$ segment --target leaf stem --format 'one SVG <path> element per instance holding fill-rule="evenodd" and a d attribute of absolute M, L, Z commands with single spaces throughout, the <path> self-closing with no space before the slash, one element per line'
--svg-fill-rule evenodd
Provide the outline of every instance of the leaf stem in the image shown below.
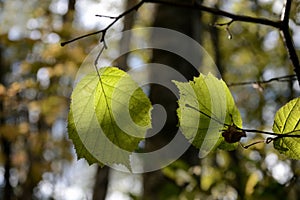
<path fill-rule="evenodd" d="M 231 126 L 225 123 L 223 123 L 211 116 L 210 116 L 204 112 L 188 104 L 185 104 L 185 106 L 199 112 L 209 118 L 219 123 L 220 124 L 222 124 L 226 126 Z"/>

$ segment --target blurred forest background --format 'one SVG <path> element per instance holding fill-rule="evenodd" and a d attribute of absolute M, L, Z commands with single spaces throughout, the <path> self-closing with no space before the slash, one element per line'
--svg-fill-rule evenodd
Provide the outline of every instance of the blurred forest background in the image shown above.
<path fill-rule="evenodd" d="M 70 97 L 77 71 L 84 59 L 99 42 L 99 36 L 92 36 L 61 47 L 60 42 L 68 40 L 77 36 L 105 28 L 112 19 L 95 17 L 96 14 L 115 16 L 137 3 L 137 0 L 116 1 L 88 0 L 51 0 L 39 1 L 1 0 L 0 5 L 0 81 L 0 199 L 105 199 L 140 199 L 299 199 L 300 189 L 300 162 L 286 159 L 278 154 L 270 144 L 258 144 L 247 150 L 240 148 L 232 152 L 218 151 L 201 160 L 197 158 L 197 152 L 192 148 L 180 159 L 162 170 L 141 175 L 132 175 L 114 171 L 105 167 L 101 169 L 94 165 L 90 166 L 83 160 L 77 161 L 73 146 L 67 135 L 66 126 Z M 263 25 L 235 22 L 229 26 L 230 33 L 225 27 L 212 26 L 217 23 L 228 22 L 228 19 L 199 11 L 145 3 L 138 11 L 127 15 L 110 29 L 106 35 L 137 27 L 153 26 L 166 27 L 182 32 L 198 41 L 212 56 L 227 84 L 245 81 L 266 80 L 276 77 L 294 74 L 290 61 L 278 30 Z M 271 130 L 275 112 L 286 103 L 300 94 L 299 84 L 293 80 L 285 82 L 273 82 L 261 85 L 253 84 L 230 87 L 232 93 L 242 115 L 244 127 L 261 130 Z M 203 5 L 215 7 L 234 13 L 279 20 L 284 1 L 278 0 L 253 0 L 217 1 L 203 0 Z M 136 63 L 159 62 L 185 70 L 183 61 L 175 58 L 165 52 L 148 50 L 133 52 L 116 60 L 112 63 L 126 70 Z M 300 1 L 293 1 L 290 19 L 290 26 L 296 49 L 300 50 Z M 149 94 L 152 102 L 164 105 L 173 105 L 176 101 L 162 88 L 152 86 Z M 120 37 L 113 46 L 109 46 L 103 59 L 109 60 L 110 56 L 118 53 L 120 46 L 124 47 L 128 41 Z M 157 141 L 169 140 L 173 133 L 168 133 L 166 138 L 162 139 L 161 134 L 150 139 L 146 147 L 150 151 L 158 146 Z M 259 134 L 250 134 L 242 143 L 265 139 Z M 176 128 L 176 119 L 170 118 L 162 132 Z M 182 71 L 190 80 L 196 73 L 191 71 Z"/>

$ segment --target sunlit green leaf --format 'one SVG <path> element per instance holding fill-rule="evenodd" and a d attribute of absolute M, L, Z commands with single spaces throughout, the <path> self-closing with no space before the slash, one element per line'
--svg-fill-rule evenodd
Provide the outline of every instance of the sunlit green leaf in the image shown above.
<path fill-rule="evenodd" d="M 229 125 L 234 124 L 241 128 L 242 122 L 239 112 L 235 105 L 234 101 L 229 90 L 224 82 L 218 79 L 211 74 L 206 76 L 201 74 L 200 77 L 196 78 L 188 83 L 182 83 L 175 81 L 174 82 L 177 86 L 179 88 L 180 94 L 178 113 L 181 129 L 186 138 L 195 146 L 200 149 L 199 157 L 204 157 L 211 151 L 218 147 L 228 150 L 233 150 L 236 146 L 236 144 L 232 144 L 226 143 L 221 135 L 221 130 L 228 128 L 224 123 Z"/>
<path fill-rule="evenodd" d="M 116 68 L 109 67 L 99 69 L 99 75 L 95 72 L 84 77 L 77 85 L 72 94 L 71 110 L 73 113 L 73 124 L 69 122 L 70 130 L 77 130 L 73 132 L 78 134 L 78 137 L 73 136 L 73 141 L 78 154 L 78 151 L 89 152 L 86 156 L 81 152 L 81 155 L 91 163 L 95 162 L 94 158 L 99 162 L 109 165 L 114 164 L 123 164 L 130 169 L 130 163 L 129 156 L 137 147 L 139 143 L 144 137 L 147 129 L 150 128 L 150 112 L 151 105 L 149 100 L 138 85 L 124 72 Z"/>
<path fill-rule="evenodd" d="M 105 165 L 99 161 L 91 154 L 89 152 L 86 148 L 85 146 L 80 139 L 74 123 L 73 114 L 72 110 L 70 110 L 68 116 L 68 135 L 71 140 L 72 140 L 74 145 L 76 149 L 76 152 L 78 159 L 83 158 L 85 158 L 89 164 L 97 163 L 102 167 Z"/>
<path fill-rule="evenodd" d="M 296 135 L 300 135 L 300 98 L 297 98 L 292 100 L 278 110 L 275 116 L 273 127 L 274 134 L 275 133 L 281 134 Z M 278 150 L 280 153 L 284 154 L 288 157 L 294 159 L 300 159 L 300 138 L 298 137 L 279 137 L 278 139 L 274 140 L 274 148 Z"/>

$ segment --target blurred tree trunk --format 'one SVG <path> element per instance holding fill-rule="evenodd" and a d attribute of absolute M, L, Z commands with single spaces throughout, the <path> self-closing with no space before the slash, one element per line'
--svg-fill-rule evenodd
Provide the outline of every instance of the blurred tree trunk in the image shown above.
<path fill-rule="evenodd" d="M 162 27 L 178 31 L 193 38 L 199 42 L 201 38 L 201 16 L 199 12 L 193 10 L 175 7 L 159 5 L 157 8 L 155 19 L 153 26 L 156 27 Z M 146 151 L 149 152 L 159 149 L 168 143 L 175 135 L 178 129 L 177 125 L 178 121 L 176 114 L 177 104 L 177 98 L 171 91 L 159 85 L 151 85 L 150 97 L 152 104 L 160 104 L 166 109 L 167 115 L 167 120 L 162 130 L 154 136 L 146 140 Z M 152 63 L 160 63 L 166 65 L 175 69 L 189 80 L 198 75 L 198 72 L 189 63 L 179 56 L 172 54 L 169 52 L 154 49 L 153 54 Z M 160 194 L 167 184 L 172 184 L 176 187 L 175 183 L 173 183 L 164 176 L 161 171 L 156 171 L 144 174 L 144 199 L 161 199 Z M 198 152 L 194 147 L 190 147 L 182 157 L 183 160 L 190 165 L 194 165 L 199 164 Z M 155 72 L 150 72 L 150 76 L 155 76 Z M 167 73 L 166 75 L 161 75 L 161 77 L 170 77 Z M 166 194 L 164 194 L 164 198 L 168 198 Z"/>
<path fill-rule="evenodd" d="M 14 198 L 12 187 L 10 183 L 10 177 L 11 161 L 10 157 L 11 155 L 11 144 L 7 139 L 3 138 L 2 139 L 2 145 L 4 156 L 5 154 L 4 175 L 5 184 L 4 191 L 4 199 L 6 200 L 10 200 Z M 2 113 L 2 109 L 1 107 L 1 111 Z M 2 122 L 1 125 L 3 125 Z M 1 106 L 2 108 L 2 105 Z"/>
<path fill-rule="evenodd" d="M 3 194 L 0 195 L 4 198 L 2 199 L 8 200 L 13 199 L 13 190 L 12 186 L 10 182 L 10 178 L 11 160 L 11 142 L 2 134 L 4 133 L 0 133 L 0 146 L 2 151 L 4 155 L 4 180 L 5 184 Z M 0 83 L 4 85 L 5 85 L 5 77 L 6 71 L 10 68 L 5 64 L 3 53 L 5 48 L 0 44 Z M 0 126 L 4 126 L 5 125 L 4 104 L 2 97 L 0 100 Z"/>
<path fill-rule="evenodd" d="M 124 25 L 123 31 L 124 31 L 132 29 L 133 25 L 134 25 L 136 16 L 136 12 L 132 12 L 124 16 L 124 20 L 123 27 Z M 130 32 L 124 36 L 124 33 L 119 44 L 120 52 L 129 52 L 131 36 Z M 113 63 L 113 65 L 118 67 L 123 70 L 126 71 L 128 70 L 127 60 L 128 56 L 128 53 L 117 58 Z M 125 10 L 127 10 L 133 7 L 133 6 L 137 4 L 138 0 L 128 0 L 126 1 Z"/>
<path fill-rule="evenodd" d="M 27 149 L 28 157 L 29 161 L 27 177 L 26 181 L 21 185 L 22 189 L 22 194 L 17 198 L 24 200 L 29 200 L 34 199 L 34 189 L 38 184 L 42 178 L 42 174 L 37 175 L 36 169 L 36 165 L 43 162 L 41 159 L 40 155 L 36 155 L 30 148 Z M 65 24 L 73 23 L 76 0 L 69 0 L 68 3 L 68 10 L 65 15 L 62 16 L 63 22 Z M 39 134 L 43 134 L 47 132 L 51 127 L 48 126 L 45 122 L 43 118 L 40 118 L 37 125 L 38 130 Z M 32 144 L 27 144 L 27 148 L 28 147 Z M 44 168 L 42 171 L 41 169 L 41 173 L 43 173 Z"/>
<path fill-rule="evenodd" d="M 98 167 L 97 170 L 95 178 L 96 180 L 94 185 L 93 194 L 93 200 L 104 200 L 106 196 L 107 192 L 108 185 L 108 181 L 109 167 L 106 166 L 102 168 Z"/>
<path fill-rule="evenodd" d="M 214 55 L 214 61 L 221 75 L 225 74 L 224 73 L 223 65 L 222 64 L 221 59 L 222 57 L 220 49 L 220 31 L 218 27 L 214 26 L 210 26 L 209 29 L 209 30 L 211 37 L 212 44 Z M 215 24 L 217 23 L 219 18 L 221 18 L 217 15 L 213 15 L 212 17 L 211 24 Z M 216 3 L 215 7 L 218 8 L 218 3 Z"/>
<path fill-rule="evenodd" d="M 64 16 L 63 15 L 63 20 L 64 24 L 70 22 L 68 23 L 73 22 L 74 17 L 74 13 L 75 9 L 76 0 L 69 0 L 68 3 L 68 10 Z"/>

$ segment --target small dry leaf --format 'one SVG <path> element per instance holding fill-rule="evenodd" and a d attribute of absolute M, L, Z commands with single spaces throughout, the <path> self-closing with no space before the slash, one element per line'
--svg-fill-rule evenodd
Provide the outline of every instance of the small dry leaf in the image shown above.
<path fill-rule="evenodd" d="M 229 129 L 227 129 L 222 132 L 222 136 L 223 136 L 226 142 L 231 143 L 239 142 L 242 137 L 246 137 L 246 134 L 244 130 L 238 129 L 239 128 L 235 125 L 232 125 L 227 128 Z"/>

